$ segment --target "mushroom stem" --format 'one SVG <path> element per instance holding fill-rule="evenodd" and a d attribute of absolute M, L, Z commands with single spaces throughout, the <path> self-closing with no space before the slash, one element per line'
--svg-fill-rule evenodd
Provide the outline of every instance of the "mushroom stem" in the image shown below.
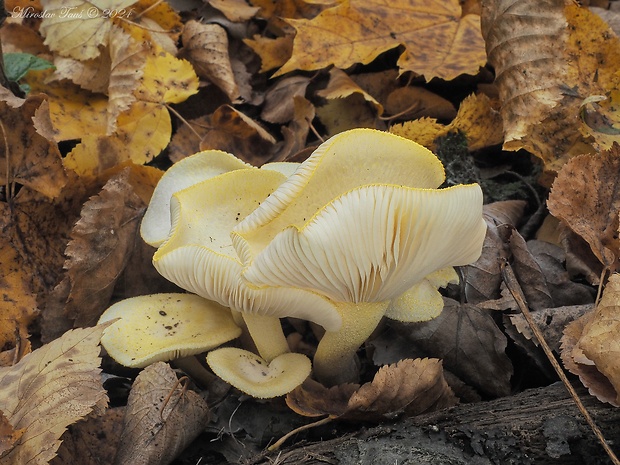
<path fill-rule="evenodd" d="M 205 388 L 220 380 L 216 376 L 208 371 L 197 359 L 193 354 L 189 356 L 176 359 L 171 363 L 177 368 L 180 369 L 188 375 L 198 384 L 202 387 Z"/>
<path fill-rule="evenodd" d="M 372 333 L 385 314 L 389 301 L 383 302 L 361 302 L 357 303 L 337 302 L 337 308 L 342 318 L 342 325 L 339 331 L 327 331 L 319 343 L 313 362 L 313 368 L 316 378 L 324 385 L 331 386 L 348 382 L 356 382 L 359 372 L 355 359 L 356 351 Z"/>
<path fill-rule="evenodd" d="M 291 352 L 283 332 L 279 318 L 273 316 L 269 316 L 243 312 L 242 315 L 248 331 L 261 357 L 268 363 L 283 353 Z"/>

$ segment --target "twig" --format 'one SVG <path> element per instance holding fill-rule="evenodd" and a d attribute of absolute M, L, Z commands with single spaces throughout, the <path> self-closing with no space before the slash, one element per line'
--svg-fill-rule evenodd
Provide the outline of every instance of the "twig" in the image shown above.
<path fill-rule="evenodd" d="M 529 325 L 536 338 L 559 377 L 564 384 L 579 410 L 612 461 L 616 465 L 620 465 L 620 461 L 609 446 L 602 433 L 588 412 L 553 354 L 542 333 L 533 318 L 529 310 L 525 297 L 510 265 L 505 259 L 501 259 L 501 266 L 502 277 L 507 287 L 511 293 Z"/>
<path fill-rule="evenodd" d="M 307 424 L 297 428 L 291 431 L 282 437 L 277 441 L 266 449 L 270 451 L 274 451 L 279 449 L 284 443 L 287 440 L 292 436 L 300 432 L 319 426 L 326 424 L 333 420 L 333 417 L 329 416 L 313 423 Z"/>

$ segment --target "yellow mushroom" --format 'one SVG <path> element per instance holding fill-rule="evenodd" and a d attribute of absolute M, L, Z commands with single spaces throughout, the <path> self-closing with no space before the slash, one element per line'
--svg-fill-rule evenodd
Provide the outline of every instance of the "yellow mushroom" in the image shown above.
<path fill-rule="evenodd" d="M 418 321 L 436 316 L 443 307 L 437 287 L 455 279 L 454 271 L 449 267 L 470 264 L 479 257 L 486 229 L 482 216 L 482 193 L 478 185 L 461 185 L 438 190 L 444 179 L 443 165 L 430 151 L 412 141 L 384 132 L 365 129 L 356 129 L 336 135 L 323 144 L 257 208 L 233 229 L 233 244 L 243 263 L 242 275 L 249 288 L 259 291 L 277 287 L 301 289 L 328 297 L 343 322 L 339 330 L 327 328 L 314 359 L 314 372 L 324 384 L 335 384 L 352 380 L 355 375 L 354 354 L 385 315 L 408 321 Z"/>

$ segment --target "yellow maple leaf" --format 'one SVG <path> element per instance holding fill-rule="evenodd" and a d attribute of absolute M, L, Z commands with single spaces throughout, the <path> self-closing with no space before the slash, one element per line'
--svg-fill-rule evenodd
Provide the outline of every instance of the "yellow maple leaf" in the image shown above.
<path fill-rule="evenodd" d="M 41 0 L 42 5 L 46 14 L 41 23 L 40 30 L 42 35 L 46 38 L 44 43 L 52 50 L 62 55 L 80 60 L 92 59 L 100 55 L 100 46 L 107 46 L 109 33 L 114 18 L 111 12 L 117 12 L 131 6 L 136 0 L 73 0 L 69 1 L 63 0 Z"/>
<path fill-rule="evenodd" d="M 280 75 L 296 69 L 307 70 L 320 69 L 332 64 L 343 69 L 357 63 L 368 64 L 380 54 L 403 43 L 407 49 L 397 62 L 402 71 L 411 71 L 425 76 L 428 81 L 433 77 L 451 79 L 463 73 L 475 74 L 487 60 L 477 15 L 468 15 L 461 19 L 461 9 L 458 0 L 400 0 L 393 1 L 381 0 L 345 0 L 338 5 L 325 10 L 313 19 L 286 19 L 298 31 L 294 41 L 292 58 L 274 75 Z"/>

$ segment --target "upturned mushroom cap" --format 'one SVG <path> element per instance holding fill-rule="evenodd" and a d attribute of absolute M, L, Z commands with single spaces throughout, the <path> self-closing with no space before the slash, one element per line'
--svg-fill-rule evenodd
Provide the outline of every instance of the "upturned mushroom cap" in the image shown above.
<path fill-rule="evenodd" d="M 124 366 L 140 368 L 157 361 L 167 361 L 208 351 L 241 335 L 241 330 L 234 322 L 230 310 L 216 303 L 191 294 L 168 293 L 134 297 L 118 302 L 106 310 L 99 319 L 99 323 L 120 319 L 104 331 L 101 342 L 111 357 Z"/>
<path fill-rule="evenodd" d="M 241 277 L 241 263 L 233 247 L 230 235 L 232 228 L 263 202 L 285 179 L 281 171 L 270 169 L 241 169 L 225 173 L 200 182 L 173 194 L 171 201 L 171 230 L 168 238 L 155 253 L 153 260 L 155 268 L 166 278 L 184 289 L 238 311 L 276 317 L 294 316 L 316 322 L 329 329 L 337 329 L 340 324 L 340 317 L 329 300 L 319 294 L 299 289 L 281 286 L 250 288 Z"/>
<path fill-rule="evenodd" d="M 339 302 L 379 302 L 395 298 L 438 269 L 471 263 L 479 257 L 487 226 L 482 218 L 482 193 L 478 185 L 462 185 L 437 190 L 444 177 L 441 162 L 429 151 L 416 143 L 385 132 L 359 129 L 337 135 L 320 146 L 305 163 L 266 200 L 233 230 L 233 243 L 244 265 L 242 276 L 254 287 L 295 287 L 319 293 Z"/>
<path fill-rule="evenodd" d="M 272 398 L 286 394 L 301 384 L 309 375 L 311 371 L 311 362 L 306 356 L 296 353 L 287 353 L 280 355 L 268 363 L 260 357 L 250 352 L 241 349 L 225 347 L 207 353 L 207 362 L 214 373 L 222 379 L 248 395 L 258 398 Z"/>
<path fill-rule="evenodd" d="M 141 237 L 150 245 L 157 247 L 166 240 L 170 232 L 171 219 L 170 214 L 170 200 L 173 194 L 185 188 L 224 173 L 240 169 L 247 169 L 252 167 L 231 154 L 216 150 L 207 150 L 185 158 L 176 163 L 173 168 L 166 171 L 156 186 L 141 224 Z"/>

